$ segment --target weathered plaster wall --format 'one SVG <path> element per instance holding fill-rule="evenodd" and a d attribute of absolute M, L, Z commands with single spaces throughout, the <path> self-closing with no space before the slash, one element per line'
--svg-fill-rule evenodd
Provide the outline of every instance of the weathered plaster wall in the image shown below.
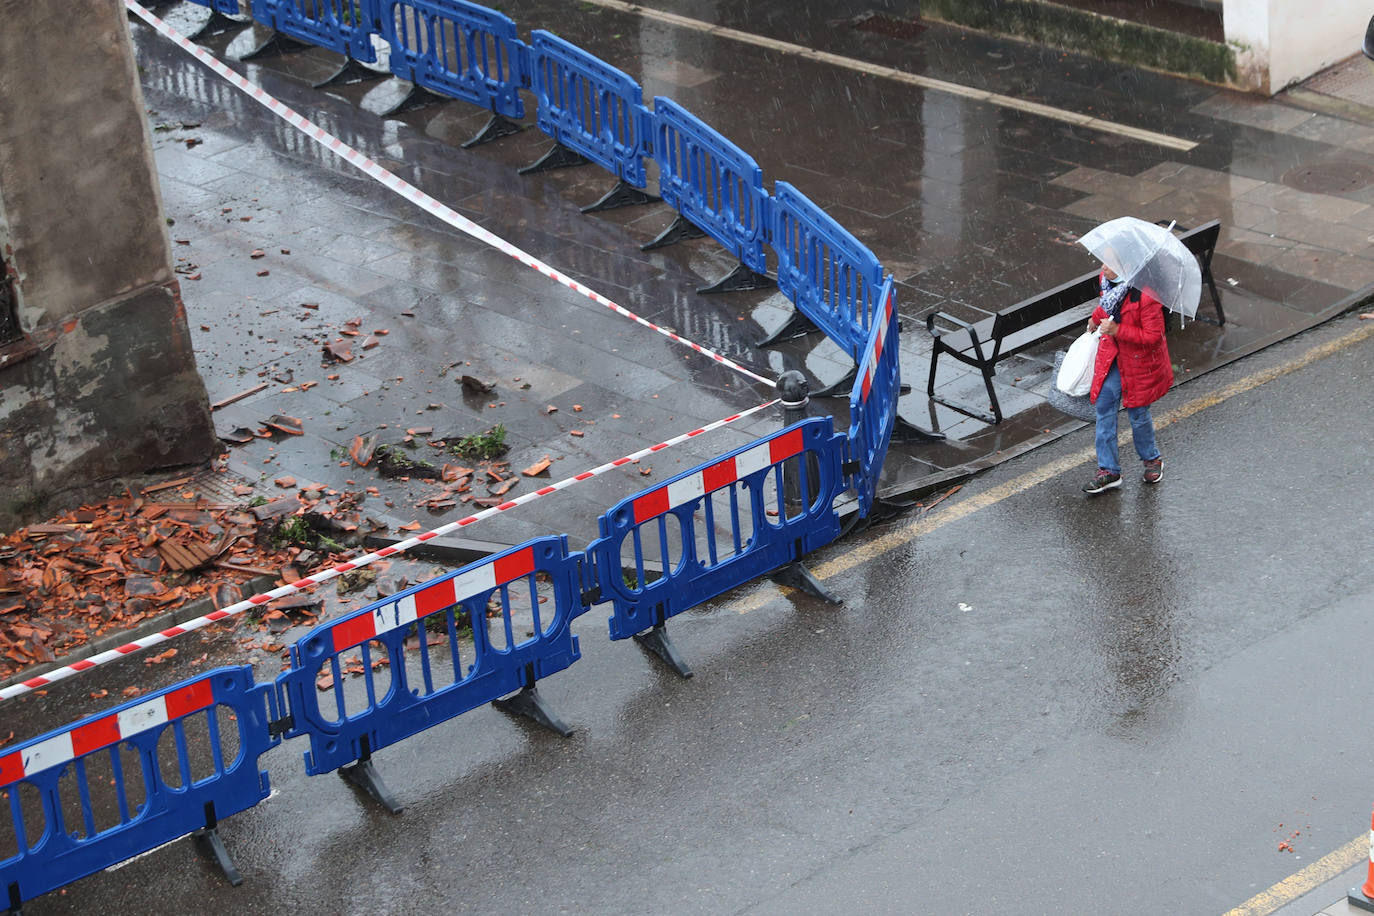
<path fill-rule="evenodd" d="M 1273 94 L 1359 52 L 1366 27 L 1374 7 L 1350 0 L 1225 0 L 1223 15 L 1227 42 L 1236 50 L 1239 83 L 1245 88 L 1266 94 Z"/>
<path fill-rule="evenodd" d="M 112 478 L 205 461 L 216 448 L 205 389 L 196 369 L 184 312 L 171 268 L 169 246 L 124 9 L 119 0 L 65 0 L 61 3 L 0 0 L 0 250 L 14 282 L 17 315 L 26 339 L 0 348 L 0 531 L 91 493 L 93 485 Z"/>

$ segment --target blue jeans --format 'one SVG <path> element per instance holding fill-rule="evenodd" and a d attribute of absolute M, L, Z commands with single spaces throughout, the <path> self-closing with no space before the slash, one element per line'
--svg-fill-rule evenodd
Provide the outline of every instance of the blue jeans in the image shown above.
<path fill-rule="evenodd" d="M 1100 468 L 1115 474 L 1120 474 L 1117 415 L 1121 402 L 1121 381 L 1118 366 L 1114 362 L 1101 387 L 1095 404 L 1096 412 L 1096 434 L 1095 441 L 1098 464 Z M 1140 407 L 1126 408 L 1131 425 L 1134 447 L 1142 461 L 1153 460 L 1162 457 L 1157 447 L 1149 405 Z"/>

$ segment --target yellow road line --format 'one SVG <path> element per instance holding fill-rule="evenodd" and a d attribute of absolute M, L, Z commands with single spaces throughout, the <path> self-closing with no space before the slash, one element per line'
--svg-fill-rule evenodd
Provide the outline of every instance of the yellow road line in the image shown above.
<path fill-rule="evenodd" d="M 587 0 L 595 5 L 779 52 L 866 74 L 1027 113 L 1184 152 L 1194 149 L 1197 143 L 1168 135 L 1046 105 L 830 53 L 717 25 L 671 13 L 649 9 L 623 0 Z"/>
<path fill-rule="evenodd" d="M 1096 459 L 1095 449 L 1088 448 L 1057 459 L 979 494 L 956 502 L 941 510 L 858 545 L 853 549 L 817 565 L 812 571 L 816 578 L 823 580 L 839 575 L 878 558 L 944 526 L 964 518 Z M 1374 321 L 1369 321 L 1343 336 L 1309 349 L 1297 358 L 1254 373 L 1177 407 L 1160 412 L 1155 418 L 1156 429 L 1163 428 L 1303 368 L 1355 344 L 1374 336 Z M 743 597 L 735 606 L 740 614 L 759 608 L 777 596 L 776 590 L 767 589 Z M 1122 445 L 1128 443 L 1130 432 L 1128 427 L 1120 433 Z"/>
<path fill-rule="evenodd" d="M 1086 449 L 1046 464 L 1021 476 L 866 543 L 813 569 L 813 575 L 822 580 L 846 572 L 931 532 L 1084 464 L 1095 460 L 1095 449 Z M 1363 834 L 1230 911 L 1224 916 L 1266 916 L 1359 863 L 1370 855 L 1369 834 Z M 1156 418 L 1156 428 L 1165 427 L 1301 369 L 1374 336 L 1374 320 L 1338 338 L 1308 349 L 1297 358 L 1251 374 L 1211 393 L 1165 411 Z M 742 614 L 768 603 L 777 593 L 757 592 L 740 601 L 736 609 Z M 1123 446 L 1130 430 L 1121 432 Z"/>
<path fill-rule="evenodd" d="M 1227 912 L 1224 916 L 1266 916 L 1367 859 L 1370 849 L 1369 834 L 1362 834 L 1289 877 L 1254 896 L 1239 906 Z"/>

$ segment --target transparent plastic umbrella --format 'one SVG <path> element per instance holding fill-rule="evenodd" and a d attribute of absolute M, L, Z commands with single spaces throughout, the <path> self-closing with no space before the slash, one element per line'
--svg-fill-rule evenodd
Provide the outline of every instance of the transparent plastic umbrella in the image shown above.
<path fill-rule="evenodd" d="M 1191 318 L 1195 316 L 1199 304 L 1202 286 L 1201 274 L 1196 258 L 1171 231 L 1173 223 L 1167 228 L 1133 217 L 1120 217 L 1097 226 L 1079 239 L 1079 243 L 1110 268 L 1131 287 L 1151 292 L 1165 307 Z"/>

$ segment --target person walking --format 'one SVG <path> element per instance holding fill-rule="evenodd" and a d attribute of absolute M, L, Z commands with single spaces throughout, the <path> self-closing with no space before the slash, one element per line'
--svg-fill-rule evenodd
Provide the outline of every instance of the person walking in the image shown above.
<path fill-rule="evenodd" d="M 1100 301 L 1089 320 L 1089 329 L 1102 332 L 1096 356 L 1090 399 L 1095 406 L 1097 473 L 1082 489 L 1086 494 L 1095 495 L 1121 486 L 1121 470 L 1118 449 L 1118 411 L 1124 405 L 1130 420 L 1135 451 L 1144 465 L 1142 480 L 1147 484 L 1157 484 L 1163 477 L 1163 458 L 1157 446 L 1150 406 L 1172 387 L 1174 376 L 1166 341 L 1162 304 L 1152 293 L 1129 287 L 1105 264 L 1099 277 Z"/>

